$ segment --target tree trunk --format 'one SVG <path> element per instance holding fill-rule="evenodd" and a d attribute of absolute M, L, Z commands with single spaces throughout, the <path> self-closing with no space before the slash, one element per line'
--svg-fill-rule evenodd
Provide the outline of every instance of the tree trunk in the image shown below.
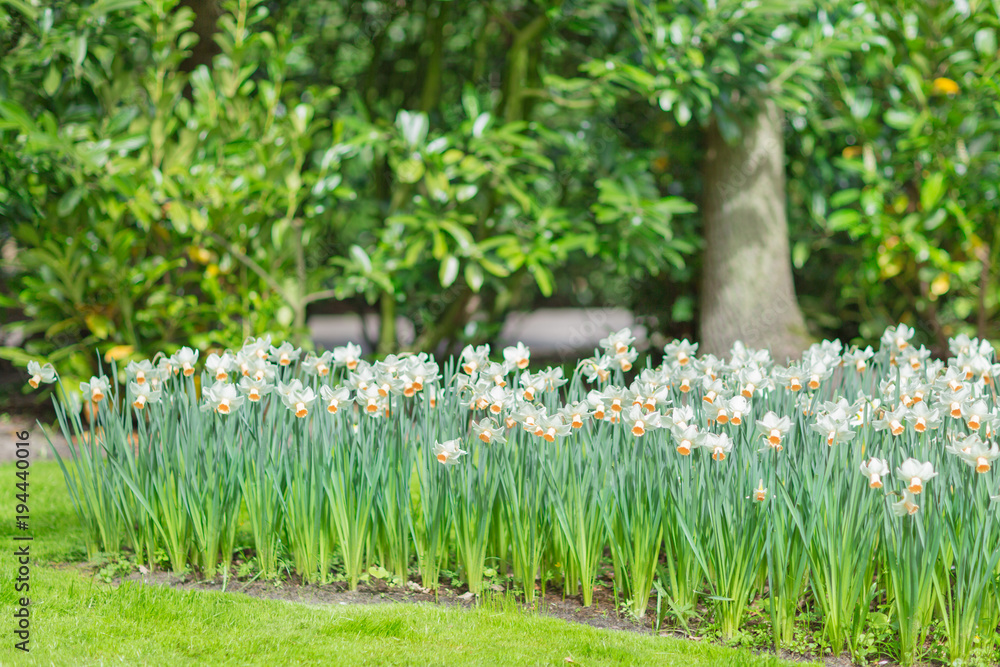
<path fill-rule="evenodd" d="M 783 126 L 783 115 L 773 102 L 767 101 L 751 123 L 744 124 L 742 138 L 734 145 L 727 144 L 714 123 L 708 132 L 708 146 L 703 169 L 704 200 L 702 206 L 706 244 L 702 271 L 700 305 L 700 352 L 727 356 L 734 341 L 740 340 L 750 348 L 769 348 L 775 361 L 784 362 L 788 357 L 797 358 L 809 343 L 809 337 L 794 291 L 787 229 Z"/>

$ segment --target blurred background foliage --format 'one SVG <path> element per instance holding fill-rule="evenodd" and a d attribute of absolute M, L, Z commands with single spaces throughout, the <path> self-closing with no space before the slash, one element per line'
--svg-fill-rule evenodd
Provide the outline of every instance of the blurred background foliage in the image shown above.
<path fill-rule="evenodd" d="M 442 350 L 495 338 L 507 314 L 544 305 L 628 305 L 653 333 L 697 337 L 701 235 L 699 211 L 705 123 L 713 118 L 725 138 L 739 142 L 738 121 L 762 90 L 784 109 L 791 257 L 800 305 L 813 335 L 870 344 L 888 323 L 907 321 L 941 354 L 947 337 L 962 332 L 999 339 L 998 218 L 1000 91 L 997 2 L 861 2 L 564 0 L 493 2 L 302 0 L 106 0 L 63 2 L 0 0 L 0 237 L 4 254 L 0 300 L 5 330 L 24 334 L 23 346 L 0 351 L 7 360 L 44 356 L 69 374 L 88 377 L 96 362 L 92 349 L 117 359 L 192 346 L 226 346 L 265 332 L 306 342 L 306 317 L 314 311 L 376 313 L 382 325 L 372 344 L 382 353 L 398 350 L 397 317 L 414 322 L 417 349 Z"/>

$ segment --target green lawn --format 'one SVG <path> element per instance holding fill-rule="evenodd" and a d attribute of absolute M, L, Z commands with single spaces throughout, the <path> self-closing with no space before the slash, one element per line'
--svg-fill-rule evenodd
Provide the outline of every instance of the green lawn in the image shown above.
<path fill-rule="evenodd" d="M 0 555 L 5 642 L 0 652 L 1 664 L 83 665 L 88 664 L 157 665 L 191 664 L 278 665 L 294 664 L 533 665 L 625 665 L 772 665 L 793 664 L 712 645 L 594 628 L 529 613 L 496 600 L 471 611 L 425 604 L 345 605 L 316 606 L 252 598 L 236 593 L 193 592 L 132 583 L 113 588 L 72 570 L 58 569 L 45 563 L 81 559 L 83 554 L 80 530 L 67 498 L 58 465 L 41 461 L 31 466 L 31 499 L 32 552 L 36 559 L 31 572 L 32 623 L 31 652 L 28 656 L 14 649 L 12 609 L 15 603 L 12 522 L 13 490 L 8 499 L 8 517 L 2 524 L 5 547 Z M 13 489 L 15 480 L 13 465 L 0 465 L 0 486 Z"/>

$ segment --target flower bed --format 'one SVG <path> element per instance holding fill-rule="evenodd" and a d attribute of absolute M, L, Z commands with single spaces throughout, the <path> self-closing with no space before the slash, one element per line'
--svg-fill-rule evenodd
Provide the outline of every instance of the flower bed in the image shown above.
<path fill-rule="evenodd" d="M 369 365 L 352 345 L 316 356 L 266 339 L 248 339 L 240 351 L 209 355 L 198 372 L 199 353 L 185 348 L 172 356 L 136 363 L 80 386 L 96 406 L 89 424 L 57 400 L 61 429 L 74 446 L 73 457 L 60 461 L 76 509 L 89 535 L 88 552 L 130 550 L 153 566 L 162 549 L 175 572 L 197 567 L 207 579 L 232 563 L 238 525 L 249 526 L 256 565 L 263 577 L 277 576 L 280 559 L 289 559 L 304 581 L 325 582 L 342 575 L 352 588 L 372 566 L 405 582 L 415 564 L 422 587 L 437 588 L 443 570 L 456 564 L 470 592 L 477 595 L 500 569 L 509 570 L 528 602 L 552 580 L 589 606 L 602 557 L 611 556 L 617 596 L 641 618 L 655 588 L 661 609 L 680 625 L 705 605 L 725 638 L 745 627 L 752 602 L 763 598 L 776 644 L 790 642 L 803 599 L 818 613 L 830 647 L 862 658 L 871 647 L 873 621 L 892 628 L 894 655 L 908 665 L 928 649 L 929 632 L 950 660 L 968 659 L 985 638 L 993 643 L 1000 620 L 1000 509 L 994 438 L 998 423 L 996 382 L 1000 368 L 988 343 L 962 337 L 951 340 L 953 356 L 946 364 L 910 344 L 913 331 L 902 325 L 887 330 L 877 353 L 823 341 L 790 366 L 775 365 L 767 353 L 736 344 L 728 361 L 696 354 L 697 346 L 684 341 L 669 343 L 661 367 L 632 369 L 637 356 L 627 329 L 602 340 L 602 352 L 581 361 L 570 379 L 559 368 L 530 372 L 528 350 L 520 345 L 491 360 L 489 347 L 469 348 L 442 367 L 425 355 L 391 356 Z M 49 367 L 29 366 L 32 385 L 59 380 Z"/>

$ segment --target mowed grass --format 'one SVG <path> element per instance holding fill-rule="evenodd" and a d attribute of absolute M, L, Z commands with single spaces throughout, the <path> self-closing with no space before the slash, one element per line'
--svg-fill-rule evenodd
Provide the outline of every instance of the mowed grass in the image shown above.
<path fill-rule="evenodd" d="M 0 553 L 4 628 L 1 664 L 78 665 L 257 665 L 323 664 L 366 665 L 725 665 L 752 667 L 791 664 L 773 658 L 701 643 L 589 627 L 524 611 L 500 597 L 470 611 L 426 604 L 312 605 L 252 598 L 240 594 L 185 591 L 133 583 L 112 587 L 70 569 L 59 569 L 51 563 L 83 559 L 81 531 L 69 502 L 57 463 L 39 461 L 31 466 L 30 494 L 33 567 L 31 573 L 31 653 L 26 655 L 14 649 L 12 610 L 21 594 L 14 592 L 16 565 L 13 555 L 13 490 L 9 496 L 7 515 L 1 530 L 6 546 Z M 0 465 L 0 488 L 15 488 L 14 466 Z"/>

